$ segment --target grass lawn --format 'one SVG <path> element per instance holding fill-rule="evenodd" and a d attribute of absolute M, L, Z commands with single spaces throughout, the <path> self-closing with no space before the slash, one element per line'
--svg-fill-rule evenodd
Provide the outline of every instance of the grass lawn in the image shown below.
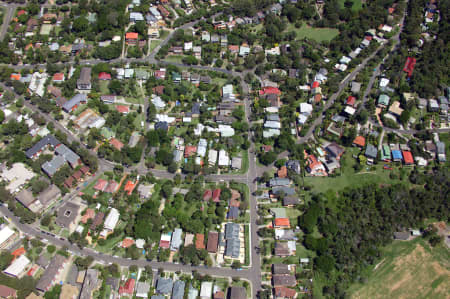
<path fill-rule="evenodd" d="M 305 38 L 314 40 L 318 42 L 326 41 L 330 41 L 331 40 L 339 34 L 339 30 L 332 28 L 315 28 L 311 27 L 304 23 L 303 23 L 301 27 L 300 28 L 296 28 L 294 24 L 289 24 L 286 30 L 287 31 L 295 31 L 297 35 L 295 39 L 303 39 Z"/>
<path fill-rule="evenodd" d="M 110 94 L 108 87 L 109 81 L 104 80 L 100 80 L 99 85 L 101 94 Z"/>
<path fill-rule="evenodd" d="M 142 121 L 144 121 L 144 116 L 141 112 L 141 114 L 138 114 L 134 121 L 135 128 L 136 127 L 139 131 L 139 129 L 143 129 L 143 126 L 141 124 Z M 144 124 L 145 126 L 145 123 Z"/>
<path fill-rule="evenodd" d="M 158 45 L 160 45 L 162 41 L 161 39 L 152 39 L 150 42 L 150 49 L 149 49 L 151 53 Z"/>
<path fill-rule="evenodd" d="M 245 260 L 244 265 L 247 266 L 250 264 L 250 238 L 249 229 L 249 225 L 245 225 L 244 227 L 245 243 Z"/>
<path fill-rule="evenodd" d="M 167 56 L 164 60 L 169 61 L 167 62 L 182 63 L 183 56 L 179 55 L 169 55 L 171 56 Z"/>
<path fill-rule="evenodd" d="M 348 291 L 352 298 L 448 298 L 450 286 L 450 252 L 444 245 L 439 245 L 434 248 L 430 247 L 426 241 L 421 238 L 417 238 L 412 241 L 396 241 L 389 245 L 383 249 L 383 258 L 378 265 L 372 266 L 366 270 L 368 279 L 367 283 L 363 284 L 360 283 L 352 285 Z"/>
<path fill-rule="evenodd" d="M 407 177 L 406 175 L 403 181 L 399 179 L 402 168 L 396 165 L 390 165 L 394 170 L 384 170 L 383 167 L 384 163 L 380 163 L 374 166 L 376 171 L 372 171 L 370 166 L 364 166 L 364 169 L 357 173 L 356 174 L 352 166 L 357 162 L 351 155 L 350 151 L 347 151 L 344 155 L 345 162 L 341 162 L 342 166 L 342 174 L 336 177 L 305 177 L 305 185 L 311 186 L 313 192 L 318 193 L 330 190 L 340 191 L 346 187 L 358 187 L 369 184 L 382 184 L 387 185 L 401 183 L 409 184 Z M 405 167 L 402 170 L 407 174 L 413 169 Z M 395 179 L 390 178 L 391 173 L 396 175 Z M 338 169 L 336 173 L 340 173 Z"/>
<path fill-rule="evenodd" d="M 353 3 L 352 8 L 351 6 L 352 11 L 358 11 L 362 9 L 362 1 L 360 0 L 348 0 Z M 346 6 L 344 5 L 347 0 L 338 0 L 340 7 L 343 8 Z"/>
<path fill-rule="evenodd" d="M 125 101 L 131 104 L 144 104 L 144 99 L 143 99 L 139 97 L 125 97 Z"/>

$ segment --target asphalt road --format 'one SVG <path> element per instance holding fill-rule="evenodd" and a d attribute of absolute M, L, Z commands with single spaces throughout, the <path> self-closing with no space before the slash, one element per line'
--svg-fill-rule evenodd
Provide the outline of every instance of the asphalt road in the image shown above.
<path fill-rule="evenodd" d="M 7 4 L 4 3 L 0 4 L 5 10 L 6 12 L 3 17 L 3 23 L 0 32 L 0 41 L 3 41 L 4 37 L 5 37 L 8 30 L 9 25 L 14 15 L 16 9 L 19 5 L 20 4 L 13 3 L 9 3 Z"/>

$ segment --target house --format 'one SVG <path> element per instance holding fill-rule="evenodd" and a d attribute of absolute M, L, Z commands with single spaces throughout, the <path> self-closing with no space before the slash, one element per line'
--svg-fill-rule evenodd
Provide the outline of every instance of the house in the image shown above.
<path fill-rule="evenodd" d="M 296 173 L 296 174 L 300 174 L 301 170 L 300 163 L 300 161 L 296 160 L 290 160 L 286 162 L 286 165 L 287 169 L 288 169 Z"/>
<path fill-rule="evenodd" d="M 130 45 L 136 45 L 138 41 L 138 33 L 134 32 L 127 32 L 125 36 L 126 43 Z"/>
<path fill-rule="evenodd" d="M 170 248 L 171 234 L 172 233 L 165 233 L 161 234 L 160 242 L 159 243 L 159 247 L 164 249 L 168 249 Z"/>
<path fill-rule="evenodd" d="M 362 84 L 358 82 L 354 81 L 352 81 L 351 86 L 351 92 L 354 94 L 358 94 L 360 91 Z"/>
<path fill-rule="evenodd" d="M 242 165 L 242 158 L 238 157 L 233 157 L 231 163 L 231 168 L 234 169 L 241 169 Z"/>
<path fill-rule="evenodd" d="M 93 292 L 100 286 L 99 283 L 99 271 L 95 269 L 88 269 L 87 268 L 85 277 L 83 283 L 79 299 L 89 299 L 93 297 Z"/>
<path fill-rule="evenodd" d="M 378 106 L 381 107 L 387 107 L 389 104 L 390 97 L 389 96 L 385 94 L 381 94 L 378 99 Z"/>
<path fill-rule="evenodd" d="M 52 81 L 55 82 L 59 83 L 64 81 L 65 79 L 65 74 L 63 73 L 55 73 L 52 78 Z"/>
<path fill-rule="evenodd" d="M 175 251 L 179 250 L 180 247 L 182 242 L 182 235 L 183 231 L 179 228 L 176 228 L 173 233 L 172 236 L 171 240 L 170 249 L 171 251 Z"/>
<path fill-rule="evenodd" d="M 239 258 L 240 252 L 240 240 L 239 236 L 240 232 L 240 225 L 237 223 L 232 223 L 230 222 L 225 224 L 225 237 L 226 243 L 225 256 L 233 258 Z"/>
<path fill-rule="evenodd" d="M 14 289 L 4 285 L 0 285 L 0 298 L 5 299 L 17 298 L 17 291 Z"/>
<path fill-rule="evenodd" d="M 148 298 L 148 294 L 150 290 L 150 284 L 145 282 L 138 282 L 136 288 L 136 292 L 135 296 L 139 298 Z"/>
<path fill-rule="evenodd" d="M 104 72 L 100 72 L 98 75 L 98 79 L 101 80 L 111 80 L 111 75 L 108 73 Z"/>
<path fill-rule="evenodd" d="M 22 275 L 27 269 L 31 262 L 24 254 L 17 258 L 12 261 L 12 262 L 3 272 L 8 275 L 17 278 L 21 277 Z"/>
<path fill-rule="evenodd" d="M 201 299 L 207 299 L 211 298 L 212 293 L 213 283 L 211 282 L 205 281 L 201 283 L 200 296 Z"/>
<path fill-rule="evenodd" d="M 279 187 L 273 187 L 272 189 L 272 193 L 278 196 L 278 195 L 282 194 L 287 195 L 292 195 L 296 194 L 295 189 L 291 187 L 281 186 L 277 186 Z"/>
<path fill-rule="evenodd" d="M 79 107 L 80 104 L 85 104 L 87 101 L 87 95 L 85 94 L 76 94 L 76 95 L 62 105 L 62 109 L 66 112 L 68 113 L 72 112 Z"/>
<path fill-rule="evenodd" d="M 288 228 L 290 227 L 290 223 L 289 218 L 275 218 L 273 221 L 273 227 L 276 228 Z"/>
<path fill-rule="evenodd" d="M 55 153 L 59 154 L 58 155 L 63 157 L 65 161 L 67 161 L 72 168 L 76 168 L 77 166 L 81 164 L 81 160 L 79 156 L 76 154 L 64 144 L 62 144 L 56 148 Z"/>
<path fill-rule="evenodd" d="M 408 240 L 410 237 L 410 232 L 404 231 L 402 232 L 394 232 L 394 239 L 397 240 Z"/>
<path fill-rule="evenodd" d="M 288 178 L 279 178 L 278 177 L 270 179 L 269 184 L 270 187 L 285 186 L 289 186 L 290 184 L 290 179 Z"/>
<path fill-rule="evenodd" d="M 403 159 L 404 164 L 407 165 L 413 165 L 414 163 L 413 155 L 412 154 L 410 151 L 402 151 Z"/>
<path fill-rule="evenodd" d="M 399 101 L 394 101 L 390 106 L 389 108 L 389 112 L 395 116 L 400 117 L 404 110 L 401 108 L 400 107 L 400 103 Z"/>
<path fill-rule="evenodd" d="M 40 291 L 45 292 L 47 291 L 57 283 L 57 280 L 60 274 L 64 268 L 66 264 L 67 261 L 65 257 L 61 255 L 57 254 L 52 258 L 52 259 L 49 265 L 44 272 L 40 278 L 36 285 L 36 289 Z"/>
<path fill-rule="evenodd" d="M 365 146 L 365 138 L 362 136 L 358 136 L 354 139 L 353 144 L 353 146 L 358 146 L 356 147 L 364 148 Z"/>
<path fill-rule="evenodd" d="M 407 57 L 403 70 L 403 71 L 407 73 L 407 75 L 409 78 L 411 77 L 416 63 L 416 59 L 412 57 Z"/>
<path fill-rule="evenodd" d="M 279 264 L 272 264 L 272 273 L 276 275 L 290 275 L 292 270 L 290 265 L 286 264 L 281 264 L 281 263 Z"/>
<path fill-rule="evenodd" d="M 299 200 L 297 196 L 290 195 L 283 197 L 283 206 L 288 207 L 292 207 L 298 204 L 299 204 Z"/>
<path fill-rule="evenodd" d="M 129 106 L 121 105 L 116 105 L 116 107 L 115 107 L 118 112 L 122 114 L 128 114 L 129 112 Z"/>
<path fill-rule="evenodd" d="M 333 142 L 329 144 L 325 149 L 331 156 L 337 160 L 340 160 L 341 157 L 345 151 L 345 149 L 334 142 Z"/>
<path fill-rule="evenodd" d="M 142 13 L 136 12 L 131 12 L 129 18 L 130 22 L 144 21 L 144 15 L 143 17 Z"/>
<path fill-rule="evenodd" d="M 16 238 L 17 234 L 9 227 L 8 226 L 4 226 L 0 231 L 0 249 L 4 249 L 10 245 Z"/>
<path fill-rule="evenodd" d="M 126 295 L 132 296 L 134 292 L 135 282 L 136 282 L 135 279 L 131 278 L 129 278 L 125 283 L 124 285 L 119 287 L 119 291 L 118 292 L 120 296 L 124 296 L 122 295 L 128 296 Z"/>
<path fill-rule="evenodd" d="M 173 288 L 173 280 L 170 278 L 160 278 L 162 277 L 158 278 L 156 285 L 156 293 L 165 295 L 170 294 Z"/>
<path fill-rule="evenodd" d="M 195 245 L 196 249 L 200 250 L 201 249 L 205 249 L 204 238 L 204 234 L 199 234 L 198 232 L 195 236 Z"/>
<path fill-rule="evenodd" d="M 381 155 L 380 159 L 383 161 L 388 162 L 391 160 L 391 152 L 389 146 L 387 144 L 383 144 L 385 145 L 382 145 L 382 149 L 380 155 Z"/>
<path fill-rule="evenodd" d="M 115 138 L 111 138 L 109 141 L 110 144 L 116 149 L 120 151 L 123 148 L 124 144 L 120 141 Z"/>
<path fill-rule="evenodd" d="M 185 282 L 181 280 L 178 280 L 174 283 L 172 291 L 172 295 L 171 299 L 183 299 L 184 297 L 185 286 Z"/>
<path fill-rule="evenodd" d="M 105 237 L 108 233 L 113 232 L 118 222 L 120 217 L 120 213 L 115 208 L 111 208 L 109 213 L 105 220 L 104 225 L 103 224 L 104 229 L 101 234 L 101 235 Z"/>
<path fill-rule="evenodd" d="M 297 293 L 296 290 L 282 286 L 276 286 L 278 287 L 274 287 L 274 291 L 276 299 L 277 298 L 295 298 L 297 297 Z"/>
<path fill-rule="evenodd" d="M 229 166 L 230 162 L 230 160 L 228 154 L 225 150 L 221 149 L 220 151 L 219 149 L 218 166 L 221 167 L 225 167 Z"/>
<path fill-rule="evenodd" d="M 371 144 L 368 144 L 366 148 L 365 153 L 364 155 L 369 159 L 375 160 L 377 157 L 377 153 L 378 151 L 376 147 Z"/>
<path fill-rule="evenodd" d="M 245 287 L 238 287 L 234 286 L 229 288 L 229 298 L 238 299 L 246 299 L 247 297 L 247 293 Z"/>
<path fill-rule="evenodd" d="M 58 225 L 64 228 L 71 230 L 71 228 L 75 223 L 75 221 L 78 216 L 80 206 L 71 202 L 66 202 L 62 207 L 58 209 L 57 216 L 55 222 Z"/>
<path fill-rule="evenodd" d="M 292 287 L 296 285 L 297 283 L 296 279 L 294 275 L 279 275 L 277 274 L 272 276 L 272 282 L 275 287 L 278 286 L 290 286 Z"/>
<path fill-rule="evenodd" d="M 215 253 L 217 252 L 218 244 L 218 239 L 219 235 L 218 232 L 210 231 L 208 234 L 207 251 L 211 253 Z"/>
<path fill-rule="evenodd" d="M 242 45 L 241 44 L 239 51 L 239 56 L 244 57 L 248 56 L 250 53 L 250 47 Z"/>
<path fill-rule="evenodd" d="M 279 257 L 287 257 L 292 255 L 287 242 L 276 242 L 274 252 L 275 255 Z"/>
<path fill-rule="evenodd" d="M 326 171 L 324 165 L 319 161 L 317 159 L 315 156 L 316 155 L 309 155 L 307 159 L 308 164 L 307 165 L 306 169 L 311 175 L 316 176 L 326 176 Z"/>
<path fill-rule="evenodd" d="M 82 90 L 90 90 L 91 88 L 91 68 L 85 67 L 84 66 L 81 70 L 79 79 L 77 81 L 77 89 Z"/>
<path fill-rule="evenodd" d="M 277 172 L 277 176 L 280 178 L 286 178 L 287 176 L 287 168 L 286 166 L 282 166 Z"/>

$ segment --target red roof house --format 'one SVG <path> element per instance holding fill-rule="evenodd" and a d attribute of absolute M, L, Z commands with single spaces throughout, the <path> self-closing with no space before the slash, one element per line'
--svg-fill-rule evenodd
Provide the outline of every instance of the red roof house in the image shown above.
<path fill-rule="evenodd" d="M 274 221 L 274 227 L 277 228 L 288 228 L 290 227 L 290 223 L 289 218 L 276 218 Z"/>
<path fill-rule="evenodd" d="M 119 291 L 119 295 L 133 295 L 135 284 L 135 279 L 131 278 L 129 278 L 123 286 L 120 286 Z"/>
<path fill-rule="evenodd" d="M 281 91 L 276 87 L 265 87 L 259 91 L 259 94 L 262 95 L 273 94 L 277 95 L 281 95 Z"/>
<path fill-rule="evenodd" d="M 365 145 L 365 138 L 362 136 L 358 136 L 354 139 L 353 144 L 353 145 L 363 148 Z"/>
<path fill-rule="evenodd" d="M 126 32 L 125 38 L 128 43 L 137 43 L 138 37 L 138 33 L 132 32 L 128 32 L 127 34 Z"/>
<path fill-rule="evenodd" d="M 164 89 L 165 87 L 161 85 L 154 87 L 152 90 L 155 94 L 160 95 L 164 94 Z"/>
<path fill-rule="evenodd" d="M 0 285 L 0 297 L 3 298 L 17 298 L 17 291 L 14 289 L 4 285 Z"/>
<path fill-rule="evenodd" d="M 98 76 L 98 79 L 101 80 L 111 80 L 111 75 L 108 73 L 104 72 L 100 72 Z"/>
<path fill-rule="evenodd" d="M 18 11 L 17 16 L 20 16 L 26 14 L 26 11 L 22 9 L 23 10 Z"/>
<path fill-rule="evenodd" d="M 276 286 L 275 288 L 274 286 L 275 292 L 275 296 L 278 298 L 295 298 L 297 294 L 297 292 L 293 289 L 288 288 L 284 286 Z"/>
<path fill-rule="evenodd" d="M 12 252 L 12 253 L 10 254 L 14 256 L 14 260 L 15 259 L 26 253 L 26 251 L 24 247 L 21 247 L 17 249 Z"/>
<path fill-rule="evenodd" d="M 197 150 L 197 147 L 195 146 L 186 146 L 185 149 L 184 157 L 187 158 L 191 156 L 196 154 Z"/>
<path fill-rule="evenodd" d="M 83 216 L 82 215 L 81 222 L 85 224 L 86 224 L 88 220 L 94 218 L 95 216 L 95 211 L 92 209 L 88 208 Z"/>
<path fill-rule="evenodd" d="M 198 234 L 197 232 L 196 237 L 196 241 L 195 243 L 196 249 L 205 249 L 204 238 L 204 234 Z"/>
<path fill-rule="evenodd" d="M 113 180 L 110 180 L 108 183 L 107 187 L 105 188 L 104 192 L 108 193 L 112 193 L 116 192 L 119 186 L 119 184 Z"/>
<path fill-rule="evenodd" d="M 53 76 L 52 80 L 54 81 L 52 82 L 63 82 L 65 80 L 65 76 L 64 73 L 55 73 Z"/>
<path fill-rule="evenodd" d="M 212 194 L 212 198 L 213 202 L 217 202 L 216 203 L 220 202 L 221 189 L 215 189 Z"/>
<path fill-rule="evenodd" d="M 212 197 L 212 190 L 209 189 L 205 190 L 205 191 L 203 195 L 203 200 L 205 201 L 209 201 Z"/>
<path fill-rule="evenodd" d="M 410 165 L 414 164 L 414 160 L 411 152 L 409 151 L 402 151 L 403 158 L 405 165 Z"/>
<path fill-rule="evenodd" d="M 280 178 L 286 178 L 287 176 L 287 168 L 286 166 L 282 166 L 277 172 L 277 176 Z"/>
<path fill-rule="evenodd" d="M 124 144 L 120 141 L 115 138 L 111 138 L 109 142 L 113 147 L 120 151 L 123 148 Z"/>
<path fill-rule="evenodd" d="M 127 182 L 124 188 L 124 191 L 128 192 L 128 196 L 129 194 L 130 196 L 133 191 L 136 185 L 136 184 L 131 181 L 127 181 Z"/>
<path fill-rule="evenodd" d="M 352 108 L 355 104 L 356 98 L 354 96 L 350 96 L 347 98 L 346 105 L 352 106 Z"/>
<path fill-rule="evenodd" d="M 99 179 L 94 187 L 95 190 L 100 191 L 104 191 L 108 183 L 106 180 L 100 179 Z"/>
<path fill-rule="evenodd" d="M 316 88 L 320 86 L 320 82 L 316 81 L 314 81 L 312 85 L 312 88 Z"/>
<path fill-rule="evenodd" d="M 412 57 L 407 57 L 403 70 L 405 72 L 408 74 L 408 77 L 411 77 L 416 63 L 416 59 Z"/>
<path fill-rule="evenodd" d="M 122 249 L 123 248 L 128 248 L 130 247 L 135 243 L 133 239 L 128 238 L 124 238 L 121 244 Z"/>
<path fill-rule="evenodd" d="M 123 105 L 118 105 L 115 107 L 118 112 L 124 114 L 128 114 L 129 112 L 129 106 Z"/>

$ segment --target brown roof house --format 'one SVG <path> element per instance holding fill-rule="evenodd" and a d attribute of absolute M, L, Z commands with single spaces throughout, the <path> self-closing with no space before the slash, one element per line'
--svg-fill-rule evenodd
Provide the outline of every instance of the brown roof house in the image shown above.
<path fill-rule="evenodd" d="M 208 234 L 207 251 L 211 253 L 215 253 L 217 252 L 218 244 L 218 232 L 210 231 Z"/>

